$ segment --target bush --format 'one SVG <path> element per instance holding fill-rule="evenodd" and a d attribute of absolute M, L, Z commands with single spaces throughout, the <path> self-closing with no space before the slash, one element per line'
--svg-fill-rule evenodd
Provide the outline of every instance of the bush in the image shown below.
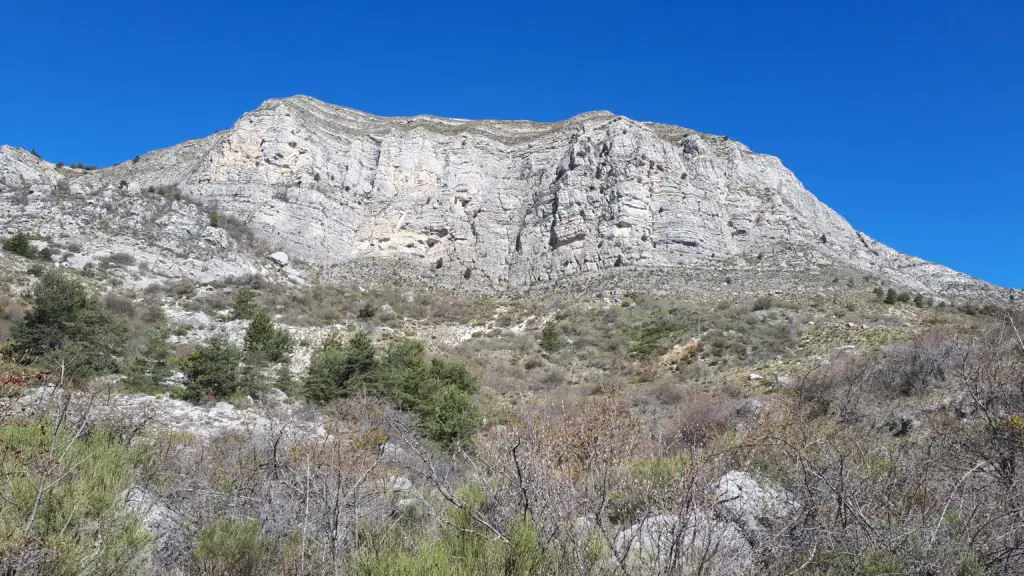
<path fill-rule="evenodd" d="M 80 436 L 74 426 L 56 426 L 53 419 L 0 427 L 0 466 L 4 479 L 0 488 L 0 574 L 95 574 L 122 575 L 142 573 L 141 561 L 149 539 L 138 520 L 123 511 L 124 495 L 135 481 L 134 464 L 141 450 L 129 449 L 117 442 L 104 429 Z"/>
<path fill-rule="evenodd" d="M 128 318 L 132 318 L 136 315 L 136 311 L 134 303 L 131 299 L 125 296 L 111 292 L 104 297 L 104 307 L 111 311 Z"/>
<path fill-rule="evenodd" d="M 218 521 L 200 534 L 194 554 L 202 568 L 202 573 L 214 576 L 255 575 L 264 573 L 265 556 L 274 549 L 273 542 L 266 542 L 261 533 L 261 526 L 259 520 L 233 520 L 225 519 Z"/>
<path fill-rule="evenodd" d="M 421 429 L 425 437 L 436 442 L 446 449 L 450 449 L 469 439 L 479 425 L 479 413 L 468 394 L 454 386 L 443 386 L 431 395 L 421 407 Z"/>
<path fill-rule="evenodd" d="M 102 259 L 103 264 L 114 264 L 124 266 L 130 266 L 135 264 L 136 260 L 134 256 L 129 253 L 119 252 L 107 256 Z"/>
<path fill-rule="evenodd" d="M 374 375 L 376 394 L 386 397 L 400 409 L 408 411 L 416 411 L 421 408 L 424 400 L 429 396 L 431 384 L 426 359 L 425 350 L 422 343 L 412 340 L 402 340 L 392 344 L 381 364 Z"/>
<path fill-rule="evenodd" d="M 523 576 L 543 574 L 561 574 L 584 573 L 567 569 L 558 570 L 556 552 L 542 545 L 538 532 L 527 518 L 514 520 L 506 533 L 509 542 L 491 538 L 486 535 L 487 528 L 473 518 L 482 504 L 483 496 L 474 485 L 460 490 L 458 495 L 462 500 L 479 499 L 467 504 L 467 509 L 453 514 L 440 535 L 433 537 L 422 534 L 413 535 L 408 545 L 399 542 L 395 535 L 386 533 L 376 538 L 368 538 L 374 545 L 363 544 L 357 552 L 354 573 L 366 576 L 460 576 L 501 574 L 507 576 Z"/>
<path fill-rule="evenodd" d="M 477 379 L 465 365 L 441 358 L 427 359 L 423 344 L 412 340 L 394 342 L 381 362 L 376 361 L 372 341 L 366 332 L 358 332 L 348 343 L 328 342 L 312 358 L 306 385 L 306 396 L 315 402 L 322 403 L 363 393 L 387 399 L 397 408 L 417 414 L 421 419 L 421 430 L 424 436 L 446 448 L 451 448 L 470 437 L 478 425 L 479 415 L 470 397 L 479 389 Z"/>
<path fill-rule="evenodd" d="M 241 350 L 229 341 L 226 335 L 221 334 L 214 337 L 204 345 L 200 345 L 185 361 L 186 390 L 183 395 L 186 399 L 197 401 L 205 397 L 220 399 L 228 397 L 238 389 L 240 383 L 239 370 L 243 355 Z"/>
<path fill-rule="evenodd" d="M 285 329 L 276 327 L 268 314 L 264 312 L 258 312 L 252 317 L 246 333 L 244 343 L 244 350 L 250 362 L 259 365 L 269 362 L 276 363 L 284 361 L 293 350 L 294 342 L 289 332 Z"/>
<path fill-rule="evenodd" d="M 126 331 L 121 319 L 101 305 L 96 298 L 89 294 L 81 283 L 65 276 L 58 271 L 52 270 L 43 275 L 35 285 L 31 300 L 31 309 L 12 329 L 15 351 L 34 357 L 40 357 L 56 351 L 75 349 L 78 363 L 96 371 L 104 371 L 116 367 L 115 358 L 123 349 Z"/>
<path fill-rule="evenodd" d="M 555 352 L 561 348 L 562 344 L 561 336 L 556 326 L 552 323 L 548 323 L 542 328 L 539 345 L 541 349 L 545 352 L 550 354 Z"/>
<path fill-rule="evenodd" d="M 3 250 L 27 258 L 35 258 L 37 255 L 36 249 L 32 247 L 29 236 L 23 233 L 18 233 L 4 240 L 3 246 Z"/>
<path fill-rule="evenodd" d="M 883 301 L 887 304 L 894 304 L 898 301 L 899 295 L 896 290 L 890 288 L 886 291 L 885 296 Z"/>
<path fill-rule="evenodd" d="M 215 211 L 209 211 L 208 216 L 209 226 L 216 228 L 220 227 L 220 219 L 219 214 Z"/>
<path fill-rule="evenodd" d="M 236 292 L 233 304 L 233 319 L 250 319 L 258 310 L 255 300 L 256 292 L 251 288 L 247 287 L 243 287 Z"/>
<path fill-rule="evenodd" d="M 401 409 L 417 413 L 421 418 L 421 432 L 429 439 L 448 449 L 468 439 L 478 426 L 479 416 L 470 396 L 478 390 L 477 380 L 465 365 L 441 358 L 435 358 L 427 361 L 423 345 L 417 341 L 406 340 L 394 343 L 374 375 L 374 390 Z"/>
<path fill-rule="evenodd" d="M 371 319 L 375 316 L 376 312 L 376 308 L 371 304 L 367 303 L 360 308 L 357 313 L 357 318 L 363 320 L 367 320 Z"/>
<path fill-rule="evenodd" d="M 126 376 L 126 385 L 131 389 L 145 391 L 151 390 L 157 387 L 172 374 L 170 362 L 171 345 L 168 340 L 171 330 L 166 326 L 160 326 L 153 329 L 148 336 L 146 344 L 141 352 L 127 361 L 123 369 Z"/>
<path fill-rule="evenodd" d="M 306 383 L 306 396 L 315 402 L 322 404 L 338 398 L 349 397 L 362 388 L 365 383 L 363 377 L 375 368 L 375 351 L 369 335 L 364 332 L 357 332 L 346 344 L 333 339 L 326 343 L 316 352 L 311 360 Z"/>

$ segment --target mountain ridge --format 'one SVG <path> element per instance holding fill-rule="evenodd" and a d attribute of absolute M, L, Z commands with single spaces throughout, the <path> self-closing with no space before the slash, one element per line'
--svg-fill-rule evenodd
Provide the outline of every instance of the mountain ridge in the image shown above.
<path fill-rule="evenodd" d="M 739 142 L 671 125 L 636 121 L 605 111 L 587 112 L 559 122 L 448 119 L 433 116 L 381 117 L 302 96 L 268 100 L 240 117 L 231 128 L 95 171 L 60 168 L 12 147 L 0 147 L 0 222 L 9 234 L 22 230 L 66 245 L 72 237 L 91 246 L 84 256 L 67 258 L 70 266 L 85 267 L 89 252 L 108 254 L 121 244 L 158 277 L 188 277 L 203 282 L 251 273 L 300 282 L 315 276 L 331 280 L 416 281 L 441 288 L 493 293 L 537 289 L 624 270 L 673 270 L 692 277 L 696 271 L 705 290 L 724 283 L 739 289 L 747 272 L 774 270 L 794 278 L 773 289 L 786 290 L 804 274 L 836 267 L 916 291 L 951 297 L 977 297 L 1006 301 L 1013 292 L 896 251 L 859 232 L 807 190 L 777 157 L 755 153 Z M 291 255 L 293 264 L 285 270 L 265 260 L 270 251 Z M 232 231 L 215 224 L 210 213 L 230 219 Z"/>

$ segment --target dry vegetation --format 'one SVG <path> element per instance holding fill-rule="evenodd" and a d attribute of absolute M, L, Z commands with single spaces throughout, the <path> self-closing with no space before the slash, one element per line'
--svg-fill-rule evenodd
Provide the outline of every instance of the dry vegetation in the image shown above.
<path fill-rule="evenodd" d="M 345 372 L 345 392 L 321 407 L 303 397 L 304 375 L 297 376 L 284 403 L 266 391 L 281 382 L 274 364 L 247 371 L 243 349 L 238 387 L 253 395 L 263 425 L 232 429 L 213 436 L 168 430 L 149 414 L 120 412 L 108 398 L 110 378 L 78 377 L 74 356 L 53 354 L 28 362 L 5 347 L 0 382 L 0 568 L 11 574 L 516 574 L 874 574 L 967 575 L 1024 573 L 1024 516 L 1021 469 L 1024 446 L 1024 345 L 1017 330 L 1024 318 L 994 308 L 928 307 L 854 291 L 842 297 L 780 297 L 700 303 L 632 295 L 613 302 L 478 301 L 469 303 L 432 295 L 317 286 L 290 291 L 248 279 L 229 286 L 164 285 L 140 294 L 111 293 L 96 302 L 124 326 L 127 357 L 148 359 L 130 365 L 151 371 L 147 336 L 165 321 L 160 304 L 171 302 L 224 319 L 249 317 L 262 308 L 286 326 L 350 325 L 371 331 L 430 334 L 462 330 L 470 339 L 425 342 L 441 374 L 457 362 L 467 365 L 481 391 L 472 398 L 481 420 L 470 440 L 443 444 L 425 438 L 423 422 L 447 408 L 402 409 L 396 390 L 429 372 L 429 362 L 405 370 Z M 25 317 L 27 298 L 0 300 L 8 327 Z M 189 367 L 183 346 L 170 346 L 160 361 Z M 46 391 L 45 402 L 18 403 L 40 385 Z M 336 343 L 339 371 L 352 356 Z M 255 291 L 239 300 L 240 285 Z"/>

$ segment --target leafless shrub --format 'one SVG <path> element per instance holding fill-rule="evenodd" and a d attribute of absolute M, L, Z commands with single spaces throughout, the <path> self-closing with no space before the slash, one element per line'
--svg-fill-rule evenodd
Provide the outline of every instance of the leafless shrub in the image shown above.
<path fill-rule="evenodd" d="M 104 296 L 104 306 L 110 310 L 128 318 L 134 318 L 137 311 L 133 300 L 123 295 L 112 292 Z"/>

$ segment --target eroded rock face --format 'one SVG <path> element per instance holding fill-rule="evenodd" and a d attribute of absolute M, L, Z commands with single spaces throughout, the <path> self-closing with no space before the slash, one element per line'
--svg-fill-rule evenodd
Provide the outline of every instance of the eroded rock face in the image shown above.
<path fill-rule="evenodd" d="M 87 256 L 70 261 L 83 266 L 91 254 L 130 252 L 155 275 L 206 280 L 253 273 L 288 280 L 280 265 L 262 255 L 280 252 L 333 278 L 389 282 L 416 279 L 435 287 L 491 292 L 529 288 L 603 270 L 794 270 L 837 265 L 882 276 L 909 289 L 937 293 L 992 291 L 987 284 L 891 250 L 854 230 L 846 221 L 812 196 L 776 158 L 754 153 L 735 141 L 671 126 L 638 122 L 606 112 L 588 113 L 560 123 L 473 121 L 427 117 L 381 118 L 302 97 L 268 101 L 243 117 L 229 130 L 93 173 L 55 167 L 19 149 L 0 147 L 0 225 L 8 231 L 25 230 L 64 244 L 77 239 Z"/>

